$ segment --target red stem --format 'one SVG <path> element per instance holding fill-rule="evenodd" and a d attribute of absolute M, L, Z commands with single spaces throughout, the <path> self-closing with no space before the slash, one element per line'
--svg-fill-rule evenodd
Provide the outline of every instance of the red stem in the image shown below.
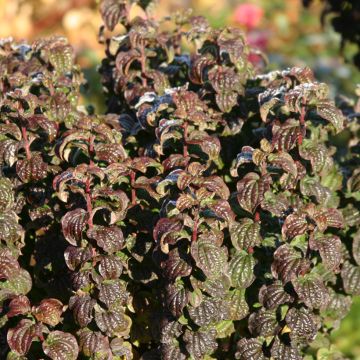
<path fill-rule="evenodd" d="M 300 119 L 300 133 L 298 135 L 298 144 L 301 145 L 303 141 L 303 136 L 302 131 L 305 126 L 305 120 L 306 110 L 304 104 L 301 108 Z"/>
<path fill-rule="evenodd" d="M 188 125 L 186 121 L 183 125 L 184 137 L 183 155 L 184 157 L 188 157 L 188 152 L 187 141 L 187 137 Z"/>
<path fill-rule="evenodd" d="M 135 173 L 134 171 L 130 171 L 131 190 L 131 201 L 132 205 L 136 205 L 136 191 L 134 187 L 135 183 Z"/>
<path fill-rule="evenodd" d="M 192 233 L 192 242 L 195 242 L 197 240 L 198 226 L 198 221 L 199 219 L 198 212 L 196 212 L 195 216 L 193 232 Z"/>
<path fill-rule="evenodd" d="M 140 49 L 141 55 L 141 59 L 140 57 L 141 63 L 142 81 L 142 85 L 145 87 L 147 87 L 147 80 L 145 75 L 146 71 L 146 64 L 145 47 L 144 43 L 142 40 Z"/>
<path fill-rule="evenodd" d="M 305 120 L 306 110 L 304 104 L 301 108 L 300 119 L 300 125 L 303 126 L 305 125 Z"/>
<path fill-rule="evenodd" d="M 90 178 L 88 178 L 86 182 L 86 187 L 85 192 L 86 190 L 86 195 L 87 211 L 89 216 L 88 225 L 90 229 L 93 228 L 93 215 L 92 200 L 90 192 L 91 192 L 90 185 L 91 185 Z"/>
<path fill-rule="evenodd" d="M 93 135 L 91 135 L 89 139 L 89 153 L 90 161 L 90 165 L 93 166 L 93 163 L 92 156 L 94 152 L 94 142 L 95 136 Z"/>
<path fill-rule="evenodd" d="M 24 142 L 26 154 L 27 159 L 30 160 L 31 158 L 31 156 L 30 145 L 28 141 L 27 132 L 26 128 L 22 126 L 21 128 L 22 134 L 22 135 Z"/>

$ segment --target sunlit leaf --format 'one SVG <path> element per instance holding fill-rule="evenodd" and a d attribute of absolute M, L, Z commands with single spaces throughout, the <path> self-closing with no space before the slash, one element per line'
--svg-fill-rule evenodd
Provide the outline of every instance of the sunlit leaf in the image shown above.
<path fill-rule="evenodd" d="M 74 336 L 69 333 L 64 332 L 60 331 L 53 331 L 47 336 L 46 340 L 42 343 L 43 350 L 46 355 L 53 360 L 76 360 L 78 356 L 79 350 L 77 342 Z"/>

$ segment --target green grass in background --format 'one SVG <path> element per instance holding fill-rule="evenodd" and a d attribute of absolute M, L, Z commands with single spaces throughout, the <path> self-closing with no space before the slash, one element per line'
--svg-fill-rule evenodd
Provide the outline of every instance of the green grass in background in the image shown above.
<path fill-rule="evenodd" d="M 360 297 L 354 297 L 353 304 L 350 312 L 342 322 L 340 328 L 333 333 L 331 337 L 332 343 L 341 351 L 347 356 L 351 359 L 356 360 L 360 360 Z"/>

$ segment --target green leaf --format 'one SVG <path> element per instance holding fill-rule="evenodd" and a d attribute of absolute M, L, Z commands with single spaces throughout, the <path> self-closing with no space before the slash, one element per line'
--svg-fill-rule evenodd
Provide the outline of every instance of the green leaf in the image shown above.
<path fill-rule="evenodd" d="M 231 241 L 234 247 L 238 250 L 245 250 L 251 247 L 258 246 L 261 242 L 260 227 L 259 223 L 247 218 L 240 220 L 240 223 L 232 223 L 230 230 Z"/>
<path fill-rule="evenodd" d="M 249 307 L 246 301 L 245 296 L 245 289 L 235 289 L 230 291 L 229 292 L 224 299 L 228 302 L 229 311 L 229 315 L 230 319 L 235 321 L 240 320 L 246 317 L 249 312 Z"/>
<path fill-rule="evenodd" d="M 232 257 L 229 263 L 229 270 L 231 278 L 232 285 L 237 288 L 247 288 L 252 284 L 255 279 L 254 269 L 256 262 L 253 255 L 245 253 L 246 252 L 241 252 Z"/>
<path fill-rule="evenodd" d="M 191 248 L 191 254 L 195 261 L 197 266 L 203 271 L 206 276 L 214 278 L 218 277 L 222 273 L 226 272 L 227 266 L 227 251 L 226 247 L 221 247 L 211 241 L 204 239 L 200 239 L 197 241 L 192 243 Z"/>
<path fill-rule="evenodd" d="M 360 266 L 355 266 L 350 263 L 351 262 L 346 261 L 342 266 L 341 275 L 343 282 L 344 289 L 347 294 L 354 295 L 360 295 Z"/>

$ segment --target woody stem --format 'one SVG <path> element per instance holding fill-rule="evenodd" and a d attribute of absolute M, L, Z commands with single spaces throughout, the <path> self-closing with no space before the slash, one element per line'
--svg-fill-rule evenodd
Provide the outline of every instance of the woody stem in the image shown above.
<path fill-rule="evenodd" d="M 183 127 L 184 136 L 183 134 L 184 139 L 183 154 L 184 157 L 186 157 L 188 156 L 187 137 L 188 126 L 187 122 L 184 122 Z"/>
<path fill-rule="evenodd" d="M 135 172 L 133 171 L 130 172 L 131 189 L 131 201 L 132 205 L 136 205 L 136 191 L 134 187 L 135 183 Z"/>
<path fill-rule="evenodd" d="M 26 128 L 22 126 L 21 129 L 22 135 L 24 142 L 25 149 L 26 153 L 26 157 L 28 160 L 31 159 L 30 145 L 28 139 L 27 132 Z"/>

